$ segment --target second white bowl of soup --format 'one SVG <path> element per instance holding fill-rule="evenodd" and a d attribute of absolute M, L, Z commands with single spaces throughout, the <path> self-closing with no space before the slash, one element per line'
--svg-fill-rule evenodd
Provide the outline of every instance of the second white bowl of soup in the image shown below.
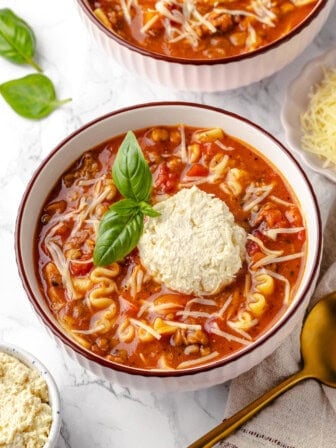
<path fill-rule="evenodd" d="M 254 366 L 273 351 L 301 319 L 317 279 L 321 255 L 321 223 L 315 195 L 303 171 L 283 146 L 265 131 L 241 117 L 218 109 L 187 103 L 154 103 L 117 111 L 91 122 L 62 142 L 41 165 L 28 186 L 19 211 L 16 233 L 17 260 L 21 277 L 31 303 L 56 340 L 72 358 L 99 376 L 128 387 L 155 390 L 188 390 L 211 386 L 230 379 Z M 134 131 L 130 145 L 121 144 L 128 130 Z M 117 252 L 116 258 L 110 257 L 111 250 Z M 140 182 L 142 169 L 145 176 Z"/>
<path fill-rule="evenodd" d="M 253 83 L 273 74 L 292 62 L 312 41 L 324 24 L 334 5 L 334 0 L 312 0 L 303 2 L 294 0 L 258 1 L 229 1 L 213 2 L 164 0 L 150 3 L 145 1 L 109 1 L 77 0 L 79 12 L 91 35 L 107 55 L 130 71 L 151 82 L 160 84 L 179 90 L 210 92 L 232 89 Z"/>

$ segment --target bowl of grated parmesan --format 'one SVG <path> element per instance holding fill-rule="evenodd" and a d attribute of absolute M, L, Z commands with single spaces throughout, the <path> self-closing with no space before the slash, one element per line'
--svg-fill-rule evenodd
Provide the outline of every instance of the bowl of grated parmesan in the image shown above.
<path fill-rule="evenodd" d="M 288 143 L 293 152 L 306 166 L 323 175 L 332 181 L 336 183 L 336 48 L 332 48 L 309 62 L 304 67 L 288 88 L 281 115 L 281 119 Z"/>
<path fill-rule="evenodd" d="M 0 342 L 0 394 L 1 398 L 0 407 L 0 447 L 41 448 L 56 448 L 61 426 L 60 403 L 60 396 L 55 382 L 48 370 L 40 361 L 31 354 L 16 346 Z"/>

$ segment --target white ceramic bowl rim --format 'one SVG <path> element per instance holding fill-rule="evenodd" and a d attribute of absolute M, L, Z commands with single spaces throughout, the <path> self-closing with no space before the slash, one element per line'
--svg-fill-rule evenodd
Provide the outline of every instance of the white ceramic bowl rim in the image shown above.
<path fill-rule="evenodd" d="M 86 15 L 104 34 L 118 43 L 132 51 L 136 52 L 145 56 L 160 60 L 187 65 L 208 65 L 225 64 L 250 58 L 269 51 L 287 41 L 307 27 L 312 21 L 326 6 L 328 0 L 320 0 L 319 2 L 307 17 L 295 27 L 287 34 L 269 44 L 250 52 L 239 55 L 228 57 L 212 59 L 213 60 L 203 59 L 189 59 L 172 57 L 157 53 L 151 51 L 137 46 L 123 39 L 105 27 L 94 14 L 87 0 L 76 0 Z"/>
<path fill-rule="evenodd" d="M 47 384 L 51 409 L 52 411 L 52 421 L 49 433 L 48 438 L 43 448 L 47 448 L 56 446 L 56 442 L 61 428 L 61 403 L 58 389 L 54 379 L 43 363 L 30 353 L 15 345 L 4 343 L 6 342 L 0 342 L 0 351 L 14 357 L 27 366 L 37 371 L 45 380 Z"/>
<path fill-rule="evenodd" d="M 320 212 L 316 196 L 306 174 L 294 157 L 276 138 L 259 126 L 247 119 L 229 111 L 205 105 L 187 102 L 155 102 L 151 103 L 140 104 L 120 109 L 104 115 L 91 121 L 68 136 L 47 156 L 34 173 L 27 187 L 22 199 L 17 216 L 15 234 L 15 248 L 17 265 L 23 286 L 35 310 L 45 324 L 53 333 L 58 338 L 67 346 L 82 356 L 105 367 L 136 376 L 150 377 L 174 377 L 191 375 L 224 366 L 257 349 L 276 334 L 279 329 L 289 321 L 304 300 L 310 286 L 310 280 L 313 280 L 319 267 L 322 255 L 322 228 Z M 30 285 L 29 279 L 25 271 L 20 242 L 21 228 L 21 223 L 27 200 L 34 185 L 45 166 L 64 145 L 79 134 L 97 123 L 106 119 L 132 110 L 164 106 L 184 106 L 208 110 L 232 117 L 251 126 L 271 140 L 291 159 L 301 174 L 311 194 L 316 214 L 316 220 L 318 224 L 316 245 L 317 249 L 317 255 L 310 273 L 310 278 L 301 294 L 295 298 L 295 303 L 283 319 L 279 320 L 268 330 L 252 344 L 225 358 L 202 365 L 184 370 L 154 371 L 134 368 L 111 362 L 85 349 L 76 343 L 55 325 L 41 306 Z"/>

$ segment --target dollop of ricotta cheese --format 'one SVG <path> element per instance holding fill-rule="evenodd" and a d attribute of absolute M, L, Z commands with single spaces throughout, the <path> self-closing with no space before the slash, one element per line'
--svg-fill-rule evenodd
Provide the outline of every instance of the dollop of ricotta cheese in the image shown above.
<path fill-rule="evenodd" d="M 0 448 L 42 448 L 45 444 L 47 440 L 51 425 L 52 418 L 47 384 L 38 372 L 28 367 L 14 357 L 1 352 L 0 359 Z"/>
<path fill-rule="evenodd" d="M 138 245 L 142 264 L 157 281 L 164 283 L 167 287 L 185 294 L 208 295 L 215 294 L 234 280 L 235 276 L 242 266 L 245 255 L 246 231 L 235 223 L 233 215 L 222 200 L 193 186 L 189 189 L 183 189 L 171 197 L 156 204 L 154 208 L 160 213 L 159 217 L 146 219 L 143 232 Z"/>

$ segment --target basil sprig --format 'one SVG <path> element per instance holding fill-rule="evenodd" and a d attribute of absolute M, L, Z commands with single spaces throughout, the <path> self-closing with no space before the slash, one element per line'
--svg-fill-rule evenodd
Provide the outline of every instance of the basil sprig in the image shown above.
<path fill-rule="evenodd" d="M 160 215 L 148 202 L 152 186 L 152 175 L 135 136 L 133 132 L 129 131 L 123 141 L 118 151 L 112 170 L 112 176 L 115 184 L 119 191 L 125 198 L 113 204 L 103 217 L 98 229 L 98 233 L 93 257 L 95 265 L 102 266 L 110 264 L 123 258 L 133 250 L 137 244 L 143 231 L 143 225 L 144 215 L 155 217 Z"/>
<path fill-rule="evenodd" d="M 47 76 L 40 74 L 33 74 L 20 78 L 6 82 L 0 85 L 0 93 L 8 104 L 11 106 L 14 111 L 25 118 L 36 119 L 41 119 L 48 115 L 57 108 L 63 104 L 72 100 L 68 99 L 62 100 L 57 100 L 55 90 L 53 84 Z"/>
<path fill-rule="evenodd" d="M 135 136 L 132 132 L 128 132 L 120 147 L 114 164 L 112 170 L 113 179 L 117 188 L 123 196 L 138 202 L 148 200 L 150 194 L 152 181 L 152 176 L 149 168 L 143 156 Z"/>
<path fill-rule="evenodd" d="M 33 31 L 28 24 L 16 15 L 8 8 L 0 9 L 0 55 L 12 62 L 19 64 L 28 64 L 34 67 L 37 71 L 41 72 L 42 70 L 38 64 L 34 60 L 36 42 L 35 41 L 35 36 Z"/>
<path fill-rule="evenodd" d="M 13 110 L 20 115 L 26 118 L 33 119 L 41 119 L 48 115 L 60 106 L 70 101 L 70 99 L 61 100 L 57 100 L 54 86 L 51 80 L 43 74 L 33 74 L 6 82 L 0 85 L 0 93 Z M 35 49 L 35 36 L 33 31 L 29 25 L 8 8 L 0 9 L 0 55 L 12 62 L 19 64 L 28 64 L 35 68 L 38 72 L 42 72 L 40 66 L 34 61 Z"/>

